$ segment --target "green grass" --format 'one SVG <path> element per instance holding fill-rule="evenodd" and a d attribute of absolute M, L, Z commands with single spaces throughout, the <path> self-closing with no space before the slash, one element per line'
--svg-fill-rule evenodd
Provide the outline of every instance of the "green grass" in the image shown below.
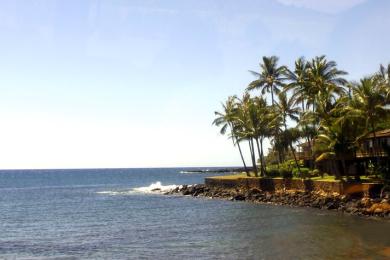
<path fill-rule="evenodd" d="M 245 174 L 247 173 L 242 173 L 238 174 L 230 175 L 218 176 L 214 176 L 209 178 L 222 179 L 231 179 L 246 178 L 256 178 L 254 177 L 249 177 Z"/>
<path fill-rule="evenodd" d="M 326 176 L 322 177 L 314 177 L 310 178 L 311 180 L 316 181 L 323 181 L 334 182 L 338 182 L 341 180 L 337 180 L 336 181 L 335 176 L 324 175 Z"/>

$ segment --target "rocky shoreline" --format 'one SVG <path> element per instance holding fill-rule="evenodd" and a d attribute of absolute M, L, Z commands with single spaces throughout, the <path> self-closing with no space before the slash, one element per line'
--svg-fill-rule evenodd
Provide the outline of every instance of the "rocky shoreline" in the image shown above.
<path fill-rule="evenodd" d="M 258 189 L 243 190 L 237 189 L 230 189 L 210 188 L 203 184 L 198 184 L 194 185 L 183 185 L 163 194 L 168 195 L 172 195 L 177 194 L 198 197 L 202 197 L 224 199 L 232 201 L 246 201 L 255 203 L 259 203 L 279 205 L 287 205 L 299 207 L 309 207 L 327 210 L 333 210 L 360 216 L 372 216 L 390 219 L 390 194 L 386 194 L 384 198 L 353 197 L 353 196 L 326 193 L 291 190 L 278 190 L 274 192 L 265 192 Z"/>

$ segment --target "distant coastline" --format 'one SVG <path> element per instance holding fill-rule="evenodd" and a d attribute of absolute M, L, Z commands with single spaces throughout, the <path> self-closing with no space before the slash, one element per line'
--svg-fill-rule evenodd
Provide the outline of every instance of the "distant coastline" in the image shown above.
<path fill-rule="evenodd" d="M 200 168 L 188 170 L 183 170 L 179 172 L 181 173 L 240 173 L 245 171 L 245 168 L 239 167 L 223 167 L 219 168 L 208 168 L 204 169 Z"/>

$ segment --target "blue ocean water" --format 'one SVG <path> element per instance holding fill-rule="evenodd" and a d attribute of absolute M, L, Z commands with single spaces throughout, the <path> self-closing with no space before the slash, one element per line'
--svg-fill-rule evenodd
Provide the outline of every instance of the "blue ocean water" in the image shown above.
<path fill-rule="evenodd" d="M 202 183 L 206 174 L 184 174 L 180 168 L 165 168 L 163 169 L 110 169 L 66 170 L 26 170 L 0 171 L 0 259 L 222 259 L 353 259 L 368 258 L 385 259 L 390 253 L 390 225 L 389 221 L 366 219 L 322 210 L 256 204 L 180 196 L 169 196 L 142 192 L 141 187 L 147 187 L 152 184 L 172 185 Z"/>

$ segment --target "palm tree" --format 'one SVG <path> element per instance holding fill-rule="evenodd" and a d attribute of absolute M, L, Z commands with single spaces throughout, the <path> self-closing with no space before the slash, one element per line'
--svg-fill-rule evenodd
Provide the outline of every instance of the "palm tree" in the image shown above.
<path fill-rule="evenodd" d="M 353 94 L 352 99 L 350 105 L 345 108 L 348 112 L 348 115 L 352 118 L 364 121 L 365 123 L 365 134 L 359 137 L 359 139 L 365 136 L 367 133 L 372 132 L 374 137 L 374 151 L 376 151 L 377 138 L 375 132 L 377 129 L 377 124 L 389 116 L 389 110 L 385 108 L 386 100 L 384 94 L 381 87 L 375 77 L 369 77 L 361 80 L 359 84 L 355 84 L 352 88 Z"/>
<path fill-rule="evenodd" d="M 255 122 L 256 142 L 257 144 L 260 161 L 261 167 L 261 175 L 264 176 L 265 174 L 266 168 L 266 164 L 264 159 L 263 142 L 266 137 L 270 135 L 270 130 L 269 125 L 271 121 L 270 111 L 270 107 L 267 106 L 267 103 L 265 99 L 261 97 L 256 97 L 252 99 L 252 101 L 254 106 L 255 112 L 256 121 Z"/>
<path fill-rule="evenodd" d="M 253 75 L 257 77 L 258 79 L 251 82 L 246 90 L 249 91 L 256 89 L 261 89 L 261 93 L 264 95 L 266 92 L 271 94 L 272 105 L 276 104 L 275 103 L 274 98 L 274 93 L 278 94 L 280 91 L 280 89 L 283 85 L 284 77 L 284 72 L 287 68 L 284 66 L 278 67 L 277 62 L 278 64 L 278 57 L 274 56 L 269 57 L 263 56 L 262 58 L 263 62 L 260 65 L 260 72 L 250 71 Z"/>
<path fill-rule="evenodd" d="M 292 90 L 292 97 L 291 97 L 294 101 L 294 105 L 301 104 L 302 112 L 306 111 L 305 110 L 305 103 L 310 97 L 312 93 L 310 92 L 309 75 L 308 71 L 309 65 L 307 61 L 306 61 L 304 57 L 301 57 L 295 61 L 295 67 L 294 71 L 287 69 L 285 71 L 286 78 L 289 82 L 285 87 L 283 91 L 286 92 Z"/>
<path fill-rule="evenodd" d="M 258 172 L 256 162 L 254 142 L 256 138 L 256 126 L 255 128 L 257 118 L 255 113 L 255 109 L 252 101 L 249 94 L 245 93 L 242 99 L 238 99 L 239 102 L 238 105 L 237 113 L 235 118 L 236 122 L 237 135 L 240 140 L 248 140 L 249 148 L 255 176 L 258 176 Z"/>
<path fill-rule="evenodd" d="M 386 67 L 381 64 L 380 67 L 378 74 L 377 72 L 377 77 L 385 84 L 390 84 L 390 62 Z"/>
<path fill-rule="evenodd" d="M 276 119 L 279 117 L 284 127 L 284 138 L 288 144 L 293 155 L 295 163 L 297 167 L 300 174 L 302 174 L 301 173 L 298 161 L 296 157 L 295 151 L 292 145 L 292 137 L 289 131 L 288 130 L 287 123 L 287 119 L 290 119 L 296 122 L 298 121 L 299 109 L 300 108 L 295 107 L 294 104 L 295 100 L 292 98 L 287 98 L 287 96 L 285 92 L 280 92 L 279 95 L 279 102 L 274 106 L 276 115 Z"/>
<path fill-rule="evenodd" d="M 313 133 L 313 128 L 308 125 L 314 122 L 313 120 L 309 121 L 307 120 L 309 111 L 307 111 L 309 104 L 314 102 L 315 93 L 312 93 L 312 90 L 310 82 L 309 68 L 309 64 L 304 57 L 299 57 L 295 62 L 294 72 L 288 69 L 285 71 L 286 77 L 289 83 L 285 87 L 283 91 L 285 92 L 292 91 L 292 95 L 291 97 L 294 101 L 294 105 L 301 105 L 301 109 L 299 124 L 302 128 L 303 135 L 306 139 L 307 144 L 311 154 L 313 153 L 311 148 Z"/>
<path fill-rule="evenodd" d="M 386 103 L 389 104 L 390 104 L 390 63 L 386 66 L 388 67 L 384 67 L 381 63 L 379 72 L 376 74 L 376 78 L 379 82 L 380 86 L 386 97 Z"/>
<path fill-rule="evenodd" d="M 333 169 L 331 169 L 331 172 L 334 172 L 336 179 L 341 179 L 341 175 L 336 164 L 336 159 L 342 156 L 343 158 L 342 162 L 343 172 L 345 172 L 345 162 L 343 153 L 343 149 L 339 149 L 344 147 L 344 141 L 343 134 L 338 124 L 330 126 L 322 126 L 320 130 L 320 134 L 316 138 L 316 150 L 319 154 L 316 159 L 316 162 L 320 162 L 324 160 L 329 160 Z"/>
<path fill-rule="evenodd" d="M 272 138 L 273 147 L 276 151 L 278 156 L 278 164 L 280 164 L 284 161 L 285 157 L 285 153 L 288 148 L 288 143 L 283 133 L 284 131 L 284 127 L 285 127 L 283 118 L 280 112 L 278 111 L 277 110 L 276 105 L 269 107 L 270 119 L 269 127 L 270 135 Z"/>
<path fill-rule="evenodd" d="M 338 71 L 336 62 L 332 61 L 328 61 L 325 56 L 316 56 L 308 65 L 308 71 L 310 88 L 310 92 L 313 98 L 307 102 L 312 105 L 313 111 L 318 110 L 323 114 L 329 113 L 333 105 L 339 96 L 343 95 L 347 92 L 343 86 L 348 83 L 342 76 L 347 74 L 345 71 L 339 70 Z"/>
<path fill-rule="evenodd" d="M 239 140 L 235 132 L 235 119 L 237 110 L 236 105 L 236 101 L 235 103 L 236 97 L 234 96 L 230 96 L 226 102 L 226 104 L 222 103 L 223 111 L 224 112 L 221 112 L 215 111 L 215 115 L 218 117 L 212 122 L 217 126 L 222 126 L 220 132 L 223 136 L 226 132 L 227 128 L 231 129 L 230 130 L 230 135 L 232 139 L 233 143 L 233 145 L 237 145 L 240 155 L 242 161 L 244 166 L 245 171 L 249 176 L 249 172 L 246 165 L 245 160 L 243 156 Z"/>

